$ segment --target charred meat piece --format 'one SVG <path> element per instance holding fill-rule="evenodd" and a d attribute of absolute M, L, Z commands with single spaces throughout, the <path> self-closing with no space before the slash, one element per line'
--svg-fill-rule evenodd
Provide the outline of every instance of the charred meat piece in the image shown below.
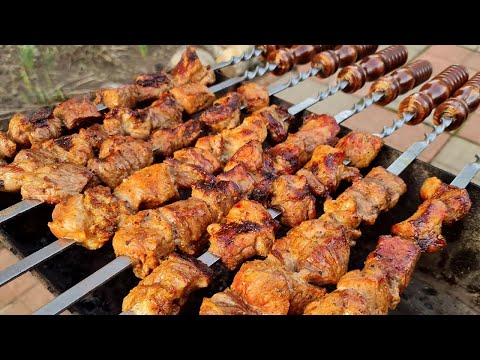
<path fill-rule="evenodd" d="M 73 134 L 71 135 L 63 136 L 59 138 L 46 141 L 40 144 L 39 147 L 47 151 L 59 162 L 67 162 L 79 165 L 85 166 L 89 160 L 94 157 L 94 152 L 91 146 L 86 142 L 84 140 L 82 136 L 78 134 Z M 36 151 L 36 146 L 31 150 Z"/>
<path fill-rule="evenodd" d="M 20 191 L 25 177 L 29 172 L 18 166 L 12 165 L 2 164 L 0 167 L 0 190 L 7 192 L 15 192 Z"/>
<path fill-rule="evenodd" d="M 93 250 L 100 248 L 108 241 L 112 238 L 116 230 L 121 226 L 125 219 L 131 212 L 122 201 L 113 196 L 109 188 L 102 186 L 96 186 L 96 187 L 88 189 L 82 194 L 77 194 L 70 197 L 55 206 L 52 216 L 52 221 L 48 225 L 53 234 L 58 238 L 65 238 L 72 239 L 88 249 Z"/>
<path fill-rule="evenodd" d="M 181 105 L 187 114 L 193 114 L 197 112 L 205 109 L 211 106 L 215 100 L 215 95 L 204 85 L 197 83 L 190 83 L 180 86 L 175 87 L 169 91 L 174 97 L 177 102 Z"/>
<path fill-rule="evenodd" d="M 239 87 L 236 91 L 242 95 L 246 103 L 247 110 L 250 114 L 254 112 L 268 106 L 269 102 L 269 96 L 268 89 L 264 87 L 253 82 L 251 82 L 246 84 Z"/>
<path fill-rule="evenodd" d="M 212 282 L 213 272 L 209 267 L 192 257 L 173 253 L 168 256 L 151 274 L 146 277 L 134 288 L 129 293 L 124 299 L 122 307 L 122 311 L 131 311 L 137 315 L 177 315 L 188 298 L 191 293 L 199 289 L 209 286 Z"/>
<path fill-rule="evenodd" d="M 403 222 L 393 225 L 392 230 L 392 234 L 415 240 L 423 251 L 428 252 L 436 252 L 441 250 L 446 245 L 446 241 L 441 232 L 442 228 L 442 224 L 448 213 L 448 208 L 442 201 L 435 199 L 427 200 L 421 204 L 415 213 Z"/>
<path fill-rule="evenodd" d="M 194 146 L 204 150 L 212 154 L 216 159 L 220 160 L 222 156 L 224 149 L 225 142 L 221 134 L 217 134 L 213 135 L 200 137 Z"/>
<path fill-rule="evenodd" d="M 276 105 L 271 105 L 271 106 L 263 108 L 254 112 L 251 116 L 259 115 L 265 122 L 271 140 L 276 143 L 282 142 L 286 140 L 287 138 L 289 126 L 293 119 L 293 116 L 289 114 L 287 110 L 283 108 Z"/>
<path fill-rule="evenodd" d="M 149 136 L 152 130 L 151 123 L 147 121 L 134 110 L 124 107 L 119 107 L 119 106 L 111 109 L 105 117 L 103 125 L 105 130 L 107 131 L 109 135 L 128 135 L 136 139 L 144 140 Z"/>
<path fill-rule="evenodd" d="M 241 164 L 240 164 L 227 171 L 224 171 L 216 177 L 220 180 L 228 181 L 232 181 L 238 188 L 243 197 L 247 197 L 254 189 L 255 185 L 255 181 L 254 177 L 250 175 L 249 171 Z"/>
<path fill-rule="evenodd" d="M 189 189 L 195 184 L 199 182 L 206 181 L 214 177 L 203 170 L 199 167 L 195 165 L 186 164 L 174 159 L 167 159 L 163 161 L 169 168 L 172 175 L 172 179 L 179 188 L 185 188 Z"/>
<path fill-rule="evenodd" d="M 85 97 L 79 97 L 70 99 L 58 105 L 53 112 L 54 116 L 62 121 L 64 125 L 67 129 L 72 129 L 102 118 L 102 114 L 97 109 L 94 103 Z"/>
<path fill-rule="evenodd" d="M 175 251 L 175 242 L 173 225 L 156 210 L 143 210 L 134 215 L 127 217 L 124 223 L 114 235 L 112 242 L 116 256 L 128 256 L 132 263 L 134 274 L 140 278 L 144 278 L 164 260 L 167 256 Z"/>
<path fill-rule="evenodd" d="M 96 152 L 99 150 L 101 145 L 109 136 L 102 125 L 98 124 L 95 124 L 85 129 L 80 129 L 79 134 L 84 141 L 89 144 L 92 149 Z"/>
<path fill-rule="evenodd" d="M 244 145 L 253 140 L 263 143 L 267 135 L 267 130 L 264 122 L 259 116 L 252 116 L 245 118 L 242 124 L 233 129 L 227 129 L 222 131 L 220 135 L 223 139 L 223 148 L 219 160 L 224 163 L 228 162 L 233 155 Z"/>
<path fill-rule="evenodd" d="M 243 301 L 240 296 L 236 295 L 233 291 L 227 288 L 227 289 L 221 292 L 215 294 L 210 298 L 204 298 L 200 308 L 199 315 L 258 315 L 258 313 L 249 308 Z"/>
<path fill-rule="evenodd" d="M 6 133 L 0 131 L 0 159 L 6 158 L 10 158 L 14 156 L 16 152 L 16 143 L 9 138 Z"/>
<path fill-rule="evenodd" d="M 170 75 L 163 71 L 159 72 L 141 74 L 136 77 L 134 83 L 144 88 L 155 88 L 164 90 L 165 92 L 172 88 L 173 86 L 172 80 Z"/>
<path fill-rule="evenodd" d="M 364 270 L 374 271 L 373 269 L 382 271 L 387 276 L 390 292 L 392 297 L 392 301 L 390 305 L 390 309 L 394 309 L 400 301 L 400 295 L 409 283 L 415 267 L 416 263 L 421 255 L 421 251 L 418 245 L 412 240 L 397 236 L 380 236 L 379 241 L 374 251 L 368 255 L 367 259 L 364 266 Z"/>
<path fill-rule="evenodd" d="M 143 109 L 137 110 L 139 115 L 146 121 L 150 123 L 153 130 L 172 127 L 182 123 L 182 118 L 183 108 L 170 93 L 164 93 L 159 99 L 155 101 L 149 106 Z"/>
<path fill-rule="evenodd" d="M 215 74 L 210 68 L 210 66 L 204 66 L 201 62 L 194 48 L 192 47 L 187 47 L 179 62 L 170 72 L 174 80 L 175 86 L 179 86 L 190 83 L 198 83 L 204 85 L 208 85 L 215 82 Z"/>
<path fill-rule="evenodd" d="M 307 315 L 371 315 L 366 300 L 356 291 L 352 289 L 347 289 L 345 290 L 339 290 L 328 294 L 323 298 L 317 301 L 310 303 L 305 309 L 304 314 Z"/>
<path fill-rule="evenodd" d="M 213 218 L 207 205 L 203 200 L 192 197 L 186 200 L 181 200 L 158 209 L 157 210 L 172 226 L 174 230 L 174 235 L 175 243 L 179 250 L 189 255 L 195 255 L 209 241 L 205 236 L 208 224 L 212 223 Z"/>
<path fill-rule="evenodd" d="M 308 282 L 318 285 L 334 284 L 346 273 L 350 254 L 349 235 L 344 226 L 335 222 L 321 219 L 314 219 L 302 223 L 288 232 L 286 236 L 276 241 L 273 246 L 272 254 L 280 260 L 289 271 L 297 273 Z"/>
<path fill-rule="evenodd" d="M 352 131 L 344 137 L 340 139 L 336 145 L 336 148 L 342 150 L 350 161 L 352 166 L 358 169 L 368 167 L 378 154 L 383 146 L 384 142 L 381 138 L 364 132 Z"/>
<path fill-rule="evenodd" d="M 100 149 L 99 158 L 90 159 L 87 166 L 106 184 L 112 189 L 119 185 L 123 180 L 136 171 L 149 165 L 153 162 L 153 155 L 151 146 L 149 143 L 129 137 L 117 136 L 112 136 L 103 143 Z"/>
<path fill-rule="evenodd" d="M 343 163 L 345 156 L 344 152 L 340 150 L 327 145 L 318 145 L 315 149 L 310 160 L 303 168 L 296 173 L 299 175 L 304 175 L 307 179 L 310 190 L 317 196 L 328 196 L 336 190 L 342 180 L 352 181 L 361 178 L 361 174 L 357 168 L 346 166 Z"/>
<path fill-rule="evenodd" d="M 227 214 L 232 207 L 240 198 L 240 193 L 236 184 L 231 181 L 223 181 L 213 178 L 204 182 L 200 182 L 192 187 L 192 197 L 202 200 L 206 203 L 212 216 L 213 222 L 220 222 Z"/>
<path fill-rule="evenodd" d="M 470 210 L 472 203 L 470 198 L 466 189 L 461 189 L 451 185 L 443 183 L 437 177 L 431 177 L 425 181 L 420 190 L 420 195 L 423 200 L 432 199 L 437 199 L 443 202 L 447 208 L 447 213 L 444 221 L 446 224 L 450 224 L 463 218 Z"/>
<path fill-rule="evenodd" d="M 185 164 L 195 165 L 209 174 L 212 174 L 217 172 L 221 169 L 222 165 L 210 152 L 201 148 L 195 147 L 189 147 L 174 151 L 173 158 Z"/>
<path fill-rule="evenodd" d="M 24 148 L 50 139 L 54 139 L 60 137 L 62 130 L 62 121 L 59 119 L 52 116 L 53 111 L 53 107 L 45 107 L 35 112 L 18 113 L 9 121 L 8 136 L 18 145 Z"/>
<path fill-rule="evenodd" d="M 164 164 L 155 164 L 139 170 L 135 172 L 117 186 L 114 191 L 115 197 L 127 203 L 130 208 L 136 212 L 140 209 L 151 208 L 155 208 L 160 206 L 171 200 L 177 200 L 179 196 L 173 176 L 168 165 Z"/>
<path fill-rule="evenodd" d="M 210 236 L 209 240 L 210 244 L 209 251 L 216 256 L 220 257 L 225 266 L 231 270 L 235 269 L 245 261 L 255 256 L 261 256 L 266 257 L 270 251 L 275 240 L 275 236 L 274 232 L 277 224 L 265 208 L 260 204 L 256 202 L 248 200 L 242 200 L 233 206 L 222 223 L 216 223 L 209 225 L 207 229 Z"/>
<path fill-rule="evenodd" d="M 286 141 L 275 146 L 269 150 L 269 154 L 275 163 L 275 167 L 278 173 L 287 174 L 292 174 L 305 164 L 310 158 L 315 148 L 319 145 L 332 144 L 335 140 L 336 135 L 339 133 L 340 129 L 334 118 L 328 115 L 317 115 L 313 114 L 304 119 L 304 123 L 297 133 L 293 134 L 289 134 Z"/>
<path fill-rule="evenodd" d="M 23 180 L 23 184 L 21 189 L 22 199 L 35 199 L 52 204 L 56 204 L 65 200 L 70 196 L 78 194 L 91 187 L 98 185 L 98 180 L 93 173 L 86 168 L 78 165 L 66 163 L 54 163 L 39 168 L 33 172 L 26 174 Z"/>
<path fill-rule="evenodd" d="M 272 192 L 271 207 L 281 211 L 280 221 L 284 226 L 293 227 L 298 225 L 304 221 L 313 219 L 316 217 L 315 198 L 308 190 L 307 180 L 304 176 L 290 175 L 281 175 L 273 181 Z"/>
<path fill-rule="evenodd" d="M 225 96 L 214 101 L 212 106 L 207 109 L 200 115 L 199 120 L 215 131 L 219 132 L 225 129 L 231 129 L 237 126 L 240 122 L 241 111 L 240 110 L 243 105 L 243 97 L 239 93 L 231 92 Z"/>
<path fill-rule="evenodd" d="M 192 119 L 173 128 L 160 129 L 153 132 L 150 137 L 149 140 L 153 148 L 154 153 L 159 156 L 163 156 L 167 157 L 172 156 L 174 152 L 184 147 L 189 146 L 197 140 L 201 133 L 202 126 L 198 119 Z"/>
<path fill-rule="evenodd" d="M 277 315 L 298 314 L 302 314 L 306 305 L 313 301 L 322 297 L 325 293 L 324 289 L 309 284 L 295 274 L 289 272 L 274 259 L 270 256 L 263 260 L 256 260 L 244 263 L 236 275 L 230 288 L 237 295 L 247 304 L 250 309 L 261 314 Z"/>

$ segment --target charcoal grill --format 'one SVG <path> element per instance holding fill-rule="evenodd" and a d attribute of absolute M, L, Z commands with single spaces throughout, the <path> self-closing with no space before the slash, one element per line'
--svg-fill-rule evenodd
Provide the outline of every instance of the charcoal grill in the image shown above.
<path fill-rule="evenodd" d="M 402 300 L 393 314 L 480 314 L 480 240 L 480 187 L 470 183 L 467 188 L 473 203 L 471 211 L 465 219 L 449 227 L 445 226 L 443 231 L 449 245 L 443 252 L 423 256 L 418 264 L 411 283 L 403 295 Z M 379 235 L 388 234 L 392 225 L 410 216 L 420 204 L 419 189 L 428 177 L 435 176 L 448 184 L 455 176 L 420 160 L 415 160 L 401 176 L 408 186 L 408 191 L 400 200 L 397 206 L 388 212 L 380 215 L 374 226 L 360 228 L 363 234 L 352 251 L 350 261 L 350 268 L 360 268 L 367 254 L 375 247 Z M 110 242 L 99 250 L 91 251 L 77 245 L 36 267 L 33 271 L 54 295 L 59 295 L 111 261 L 115 258 Z M 46 224 L 51 220 L 52 205 L 43 204 L 33 210 L 19 215 L 0 225 L 0 241 L 18 256 L 25 257 L 56 240 Z M 96 289 L 69 309 L 75 313 L 88 314 L 114 315 L 120 313 L 122 300 L 134 286 L 138 284 L 138 280 L 131 271 L 125 271 Z M 226 269 L 222 264 L 216 263 L 213 267 L 215 274 L 214 285 L 192 294 L 183 314 L 198 314 L 199 305 L 203 296 L 210 296 L 226 288 L 230 283 L 234 274 Z M 370 167 L 361 171 L 365 175 L 373 166 L 388 166 L 401 155 L 400 151 L 385 145 L 379 155 Z M 12 193 L 2 193 L 0 200 L 0 208 L 3 209 L 21 200 L 20 195 Z M 270 102 L 288 107 L 292 104 L 274 96 Z M 341 137 L 350 131 L 342 127 Z M 297 120 L 310 113 L 306 110 Z M 338 193 L 342 192 L 345 188 L 339 188 Z M 222 74 L 217 75 L 222 80 Z"/>

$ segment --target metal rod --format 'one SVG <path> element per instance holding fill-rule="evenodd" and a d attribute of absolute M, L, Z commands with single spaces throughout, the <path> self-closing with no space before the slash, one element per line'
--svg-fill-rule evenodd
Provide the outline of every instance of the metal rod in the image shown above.
<path fill-rule="evenodd" d="M 401 118 L 399 120 L 398 118 L 394 120 L 390 126 L 384 126 L 382 132 L 378 134 L 373 134 L 383 139 L 384 138 L 391 135 L 392 134 L 397 130 L 401 128 L 405 123 L 411 120 L 414 116 L 414 114 L 409 112 L 404 112 Z"/>
<path fill-rule="evenodd" d="M 20 214 L 36 207 L 44 203 L 38 200 L 23 200 L 7 208 L 0 211 L 0 224 Z"/>
<path fill-rule="evenodd" d="M 345 110 L 339 113 L 334 117 L 338 125 L 352 116 L 359 113 L 365 109 L 369 107 L 383 98 L 384 94 L 383 92 L 374 92 L 371 96 L 367 96 L 363 98 L 352 107 L 351 109 Z"/>
<path fill-rule="evenodd" d="M 55 315 L 60 313 L 80 300 L 89 293 L 106 282 L 114 276 L 126 269 L 130 267 L 130 259 L 125 256 L 120 256 L 115 259 L 91 275 L 57 297 L 43 307 L 32 314 L 35 315 Z"/>
<path fill-rule="evenodd" d="M 476 161 L 473 162 L 466 165 L 462 170 L 455 178 L 450 184 L 459 188 L 466 188 L 466 187 L 471 181 L 476 174 L 480 169 L 480 157 L 479 155 L 475 155 Z"/>
<path fill-rule="evenodd" d="M 415 143 L 408 148 L 404 153 L 387 168 L 388 171 L 398 176 L 407 166 L 413 162 L 426 147 L 436 139 L 438 135 L 442 133 L 453 121 L 447 118 L 442 118 L 441 124 L 434 126 L 434 130 L 429 133 L 425 134 L 425 140 L 420 142 Z"/>
<path fill-rule="evenodd" d="M 238 77 L 232 78 L 215 85 L 208 88 L 213 93 L 215 93 L 246 80 L 251 80 L 258 76 L 261 76 L 268 72 L 275 70 L 278 65 L 273 63 L 267 63 L 263 66 L 258 65 L 253 71 L 247 71 L 242 75 Z"/>
<path fill-rule="evenodd" d="M 288 111 L 291 115 L 295 115 L 317 103 L 324 100 L 329 97 L 333 95 L 339 91 L 344 89 L 348 84 L 345 80 L 340 82 L 335 84 L 336 85 L 331 85 L 325 90 L 319 93 L 315 96 L 304 100 L 300 103 L 290 107 Z"/>
<path fill-rule="evenodd" d="M 232 57 L 230 60 L 219 63 L 216 64 L 211 67 L 212 70 L 218 70 L 229 66 L 236 65 L 243 61 L 247 61 L 253 58 L 255 58 L 259 56 L 263 53 L 263 50 L 259 49 L 252 48 L 250 51 L 243 52 L 241 55 Z"/>
<path fill-rule="evenodd" d="M 32 268 L 40 264 L 51 257 L 59 253 L 72 246 L 76 241 L 69 239 L 59 239 L 54 242 L 48 245 L 28 256 L 4 270 L 0 274 L 0 286 L 2 286 L 18 277 Z"/>

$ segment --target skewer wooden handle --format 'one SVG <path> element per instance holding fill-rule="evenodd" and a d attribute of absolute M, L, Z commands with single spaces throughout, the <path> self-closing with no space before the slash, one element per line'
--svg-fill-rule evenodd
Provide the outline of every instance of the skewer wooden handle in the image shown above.
<path fill-rule="evenodd" d="M 402 65 L 407 61 L 408 56 L 408 52 L 406 47 L 402 45 L 396 45 L 394 46 L 390 46 L 381 51 L 369 56 L 361 61 L 360 63 L 347 66 L 340 71 L 337 78 L 338 82 L 344 81 L 348 82 L 348 86 L 342 90 L 345 92 L 352 93 L 360 89 L 368 81 L 372 81 L 377 79 L 385 74 Z"/>
<path fill-rule="evenodd" d="M 320 70 L 319 71 L 316 76 L 322 78 L 328 77 L 334 74 L 338 69 L 352 64 L 374 53 L 377 49 L 379 45 L 342 45 L 333 50 L 327 50 L 319 53 L 313 57 L 311 66 Z"/>
<path fill-rule="evenodd" d="M 480 72 L 478 72 L 448 99 L 439 105 L 435 111 L 433 116 L 434 124 L 439 126 L 441 123 L 441 118 L 445 117 L 453 120 L 453 122 L 446 130 L 451 131 L 458 128 L 468 116 L 468 114 L 476 110 L 480 104 Z"/>
<path fill-rule="evenodd" d="M 403 94 L 429 79 L 432 74 L 432 67 L 431 63 L 425 60 L 417 60 L 375 81 L 371 86 L 369 90 L 369 96 L 376 92 L 380 92 L 384 94 L 382 98 L 376 103 L 380 105 L 385 105 L 396 99 L 399 95 Z"/>
<path fill-rule="evenodd" d="M 428 82 L 417 92 L 404 99 L 400 104 L 398 110 L 399 116 L 405 112 L 414 113 L 414 117 L 406 124 L 415 125 L 421 122 L 428 117 L 434 108 L 449 98 L 451 94 L 461 87 L 468 79 L 468 71 L 463 65 L 451 65 Z"/>
<path fill-rule="evenodd" d="M 318 53 L 329 49 L 333 49 L 336 45 L 294 45 L 290 48 L 278 49 L 270 53 L 267 58 L 267 61 L 274 63 L 278 65 L 276 69 L 272 72 L 276 75 L 280 75 L 284 74 L 288 72 L 292 69 L 294 65 L 300 64 L 304 64 L 310 62 L 314 56 Z"/>

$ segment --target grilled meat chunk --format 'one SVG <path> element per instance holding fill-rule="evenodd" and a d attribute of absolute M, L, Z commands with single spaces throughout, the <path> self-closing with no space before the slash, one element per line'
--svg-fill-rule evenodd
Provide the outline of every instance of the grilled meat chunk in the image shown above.
<path fill-rule="evenodd" d="M 306 163 L 310 158 L 314 150 L 318 145 L 331 144 L 336 140 L 335 136 L 339 133 L 340 128 L 333 117 L 326 115 L 319 115 L 313 114 L 304 119 L 304 123 L 297 133 L 293 134 L 289 134 L 286 141 L 275 146 L 269 150 L 269 154 L 275 163 L 275 167 L 278 173 L 287 174 L 292 174 Z"/>
<path fill-rule="evenodd" d="M 149 107 L 137 110 L 138 113 L 145 121 L 150 123 L 153 130 L 172 127 L 182 123 L 182 118 L 183 108 L 170 93 L 165 93 L 160 96 L 158 100 L 154 101 Z"/>
<path fill-rule="evenodd" d="M 180 188 L 185 188 L 189 189 L 195 184 L 202 181 L 206 181 L 214 177 L 207 173 L 199 167 L 195 165 L 186 164 L 174 159 L 167 159 L 163 162 L 169 167 L 172 178 L 176 185 Z"/>
<path fill-rule="evenodd" d="M 344 165 L 345 155 L 343 151 L 337 149 L 327 145 L 318 145 L 315 149 L 310 160 L 302 169 L 297 172 L 298 175 L 304 175 L 307 179 L 310 190 L 317 196 L 328 196 L 336 190 L 342 180 L 352 181 L 361 178 L 361 174 L 357 168 Z"/>
<path fill-rule="evenodd" d="M 231 290 L 227 288 L 227 289 L 221 292 L 215 294 L 210 298 L 204 298 L 200 308 L 199 315 L 258 315 L 258 313 L 249 308 L 238 295 L 237 295 Z"/>
<path fill-rule="evenodd" d="M 7 192 L 15 192 L 20 191 L 25 177 L 29 172 L 20 167 L 15 165 L 10 165 L 4 164 L 0 166 L 0 190 Z"/>
<path fill-rule="evenodd" d="M 213 135 L 200 137 L 194 146 L 204 150 L 212 154 L 216 158 L 220 160 L 223 152 L 225 142 L 223 137 L 219 134 Z"/>
<path fill-rule="evenodd" d="M 263 108 L 254 112 L 251 116 L 259 115 L 265 122 L 271 140 L 276 143 L 282 142 L 287 139 L 288 131 L 289 126 L 293 119 L 293 116 L 289 114 L 287 110 L 283 108 L 276 105 L 271 105 L 271 106 Z"/>
<path fill-rule="evenodd" d="M 168 165 L 166 164 L 154 164 L 135 172 L 118 185 L 114 191 L 115 197 L 127 203 L 130 208 L 136 212 L 140 209 L 149 208 L 155 208 L 161 206 L 167 202 L 173 200 L 177 200 L 179 197 L 178 191 L 175 185 L 175 181 Z"/>
<path fill-rule="evenodd" d="M 208 85 L 215 82 L 215 75 L 209 66 L 204 66 L 201 62 L 194 48 L 192 47 L 187 47 L 179 62 L 170 72 L 174 80 L 175 86 L 179 86 L 190 83 L 198 83 L 204 85 Z"/>
<path fill-rule="evenodd" d="M 377 246 L 373 252 L 369 254 L 365 263 L 364 268 L 370 271 L 377 269 L 381 271 L 387 276 L 390 292 L 392 297 L 392 301 L 390 305 L 390 309 L 394 309 L 400 301 L 400 295 L 409 283 L 416 264 L 421 254 L 421 248 L 412 240 L 397 236 L 380 236 Z"/>
<path fill-rule="evenodd" d="M 98 184 L 98 180 L 91 171 L 82 166 L 66 163 L 54 163 L 39 168 L 32 172 L 25 175 L 21 191 L 23 199 L 34 199 L 46 202 L 52 204 L 56 204 L 65 200 L 70 196 L 83 192 L 85 190 Z"/>
<path fill-rule="evenodd" d="M 6 133 L 0 131 L 0 159 L 6 158 L 10 158 L 14 156 L 16 152 L 16 143 L 9 138 Z"/>
<path fill-rule="evenodd" d="M 222 165 L 210 152 L 201 148 L 195 147 L 189 147 L 174 151 L 173 158 L 185 164 L 195 165 L 209 174 L 212 174 L 217 172 L 221 169 Z"/>
<path fill-rule="evenodd" d="M 317 301 L 311 302 L 305 309 L 304 314 L 307 315 L 371 315 L 366 300 L 356 291 L 352 289 L 347 289 L 345 290 L 339 290 L 328 294 L 323 298 Z"/>
<path fill-rule="evenodd" d="M 191 293 L 199 289 L 209 286 L 212 282 L 213 272 L 210 268 L 194 258 L 174 253 L 171 254 L 156 268 L 135 287 L 129 293 L 123 300 L 122 311 L 131 311 L 137 315 L 174 315 L 178 314 Z"/>
<path fill-rule="evenodd" d="M 253 82 L 251 82 L 241 86 L 237 88 L 237 92 L 242 95 L 246 103 L 247 110 L 249 114 L 268 106 L 269 102 L 269 96 L 268 89 L 264 87 Z"/>
<path fill-rule="evenodd" d="M 52 221 L 48 225 L 53 234 L 58 238 L 65 238 L 72 239 L 88 249 L 93 250 L 100 248 L 108 241 L 112 238 L 115 232 L 123 223 L 127 215 L 132 214 L 122 201 L 113 196 L 109 188 L 102 186 L 96 186 L 96 187 L 88 189 L 82 194 L 77 194 L 70 197 L 56 205 L 52 215 Z"/>
<path fill-rule="evenodd" d="M 190 255 L 195 255 L 209 241 L 204 234 L 206 234 L 207 226 L 212 222 L 213 218 L 207 205 L 203 200 L 191 197 L 186 200 L 181 200 L 158 209 L 156 210 L 171 224 L 174 229 L 174 237 L 176 246 L 183 252 Z"/>
<path fill-rule="evenodd" d="M 288 175 L 281 175 L 273 181 L 272 192 L 271 207 L 281 211 L 280 221 L 284 226 L 293 227 L 299 225 L 301 222 L 316 218 L 315 198 L 308 190 L 307 180 L 304 176 Z"/>
<path fill-rule="evenodd" d="M 242 200 L 233 206 L 222 223 L 215 223 L 208 226 L 207 230 L 210 235 L 209 239 L 210 243 L 209 251 L 216 256 L 220 257 L 225 266 L 231 270 L 235 269 L 243 262 L 255 256 L 267 256 L 275 240 L 275 233 L 276 223 L 265 208 L 260 204 L 256 202 L 248 200 Z"/>
<path fill-rule="evenodd" d="M 334 284 L 346 273 L 350 254 L 349 235 L 344 226 L 338 223 L 321 219 L 314 219 L 302 223 L 288 232 L 286 236 L 276 241 L 273 246 L 272 254 L 280 260 L 289 271 L 296 272 L 307 281 L 319 285 Z"/>
<path fill-rule="evenodd" d="M 218 223 L 224 218 L 232 207 L 240 198 L 240 194 L 238 186 L 232 181 L 223 181 L 213 178 L 204 182 L 200 182 L 193 186 L 192 187 L 192 197 L 202 200 L 206 203 L 212 216 L 213 221 Z"/>
<path fill-rule="evenodd" d="M 263 260 L 256 260 L 244 263 L 236 275 L 230 288 L 236 295 L 240 296 L 250 309 L 261 314 L 272 315 L 302 314 L 306 305 L 313 301 L 322 297 L 325 293 L 324 289 L 309 284 L 295 274 L 289 272 L 283 267 L 273 258 L 270 256 Z"/>
<path fill-rule="evenodd" d="M 119 107 L 119 106 L 111 109 L 105 117 L 103 126 L 109 135 L 128 135 L 136 139 L 144 140 L 149 136 L 152 130 L 151 123 L 147 121 L 134 110 L 124 107 Z"/>
<path fill-rule="evenodd" d="M 445 219 L 443 220 L 446 224 L 450 224 L 463 218 L 470 210 L 472 203 L 466 189 L 461 189 L 451 185 L 443 183 L 437 177 L 431 177 L 425 181 L 420 190 L 420 195 L 423 200 L 432 199 L 437 199 L 443 202 L 447 208 L 447 213 Z"/>
<path fill-rule="evenodd" d="M 363 132 L 353 131 L 338 141 L 335 148 L 342 150 L 350 161 L 352 166 L 358 169 L 368 167 L 378 154 L 383 146 L 384 142 L 380 137 Z"/>
<path fill-rule="evenodd" d="M 211 106 L 215 100 L 215 96 L 206 86 L 199 83 L 189 83 L 184 85 L 175 87 L 169 91 L 174 97 L 177 102 L 181 105 L 187 114 L 193 114 L 197 112 L 205 109 Z"/>
<path fill-rule="evenodd" d="M 132 109 L 141 103 L 158 99 L 166 92 L 173 88 L 173 84 L 168 75 L 164 73 L 159 73 L 155 74 L 146 74 L 138 76 L 136 80 L 136 83 L 115 88 L 102 89 L 96 92 L 96 98 L 94 102 L 97 104 L 103 103 L 109 109 L 120 106 Z"/>
<path fill-rule="evenodd" d="M 24 148 L 51 139 L 57 138 L 61 135 L 62 129 L 62 121 L 59 119 L 52 116 L 53 111 L 53 107 L 45 107 L 35 112 L 17 113 L 9 122 L 8 134 L 9 138 L 15 142 L 20 147 Z"/>
<path fill-rule="evenodd" d="M 223 172 L 217 176 L 217 179 L 227 181 L 231 181 L 235 183 L 243 197 L 247 197 L 253 190 L 255 186 L 255 181 L 254 177 L 250 175 L 249 171 L 241 164 L 240 164 L 227 171 Z"/>
<path fill-rule="evenodd" d="M 192 119 L 173 128 L 160 129 L 153 132 L 148 140 L 151 144 L 156 155 L 168 157 L 173 155 L 172 154 L 176 151 L 184 147 L 189 146 L 197 140 L 201 133 L 202 126 L 198 119 Z"/>
<path fill-rule="evenodd" d="M 117 136 L 112 136 L 102 143 L 99 154 L 99 158 L 95 158 L 88 161 L 88 167 L 106 184 L 112 189 L 119 185 L 124 179 L 136 171 L 149 165 L 153 162 L 153 155 L 151 146 L 149 143 L 129 137 Z"/>
<path fill-rule="evenodd" d="M 215 131 L 219 132 L 225 129 L 231 129 L 237 126 L 240 122 L 241 111 L 240 110 L 244 102 L 242 95 L 232 91 L 225 96 L 214 101 L 212 106 L 206 110 L 200 115 L 199 120 Z"/>
<path fill-rule="evenodd" d="M 70 99 L 58 105 L 53 112 L 54 116 L 62 121 L 62 122 L 67 129 L 73 129 L 77 127 L 82 126 L 87 123 L 87 124 L 102 118 L 102 114 L 97 109 L 94 103 L 85 97 L 79 97 Z"/>
<path fill-rule="evenodd" d="M 436 252 L 441 250 L 447 243 L 441 232 L 442 224 L 448 213 L 448 208 L 442 201 L 435 199 L 428 200 L 421 204 L 415 213 L 403 222 L 393 225 L 392 230 L 392 234 L 415 240 L 423 251 L 428 252 Z"/>
<path fill-rule="evenodd" d="M 156 210 L 143 210 L 134 215 L 127 217 L 124 223 L 114 235 L 112 242 L 116 256 L 128 256 L 131 260 L 134 273 L 138 278 L 144 278 L 164 260 L 167 256 L 175 251 L 175 242 L 173 225 Z"/>
<path fill-rule="evenodd" d="M 85 129 L 80 129 L 79 134 L 83 141 L 89 144 L 92 149 L 97 153 L 101 145 L 109 136 L 102 125 L 98 124 L 95 124 Z"/>
<path fill-rule="evenodd" d="M 80 134 L 73 134 L 71 135 L 63 136 L 56 139 L 51 139 L 40 144 L 40 145 L 32 147 L 32 151 L 35 151 L 40 148 L 48 151 L 50 155 L 54 157 L 57 162 L 67 162 L 79 165 L 85 166 L 89 160 L 94 157 L 94 152 L 91 146 L 84 139 Z"/>

